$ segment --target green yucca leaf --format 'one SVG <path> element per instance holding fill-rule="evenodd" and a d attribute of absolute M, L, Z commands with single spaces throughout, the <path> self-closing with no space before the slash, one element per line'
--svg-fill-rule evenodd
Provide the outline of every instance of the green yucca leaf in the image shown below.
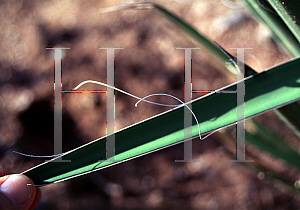
<path fill-rule="evenodd" d="M 250 164 L 246 162 L 241 162 L 240 164 L 249 169 L 250 169 L 254 176 L 261 177 L 258 179 L 264 178 L 268 178 L 269 181 L 273 182 L 273 184 L 279 184 L 295 193 L 300 193 L 300 188 L 295 184 L 299 183 L 294 181 L 296 180 L 291 180 L 276 172 L 272 171 L 265 166 L 262 162 L 256 160 L 252 155 L 248 153 L 247 155 L 250 159 L 254 159 L 257 164 Z M 273 140 L 269 138 L 266 142 L 263 135 L 268 135 L 268 132 L 271 132 L 271 135 L 276 137 L 275 141 L 280 140 L 279 146 L 289 147 L 284 149 L 285 151 L 292 150 L 294 157 L 298 158 L 296 153 L 294 149 L 284 140 L 279 138 L 271 131 L 263 127 L 265 126 L 255 122 L 255 117 L 253 120 L 249 120 L 254 123 L 254 129 L 251 129 L 251 133 L 246 130 L 247 137 L 247 141 L 260 149 L 265 146 L 267 147 L 269 141 L 272 148 L 271 149 L 272 151 L 277 152 L 272 145 L 274 144 Z M 228 129 L 224 132 L 219 132 L 219 138 L 223 144 L 225 144 L 229 147 L 234 148 L 235 140 L 232 135 L 231 129 Z M 267 131 L 262 133 L 257 126 L 262 126 L 262 129 Z M 272 152 L 266 152 L 272 155 Z M 272 156 L 278 157 L 276 154 Z M 280 147 L 279 151 L 283 150 Z M 258 146 L 262 144 L 262 147 Z M 291 156 L 288 153 L 287 156 Z M 251 141 L 255 138 L 253 142 Z M 292 166 L 294 164 L 289 164 Z M 263 143 L 259 142 L 262 141 Z M 274 146 L 277 147 L 277 145 Z"/>
<path fill-rule="evenodd" d="M 258 19 L 258 22 L 264 22 L 272 31 L 274 36 L 273 37 L 277 44 L 283 48 L 286 52 L 288 54 L 293 57 L 299 57 L 300 55 L 300 51 L 299 34 L 297 36 L 293 36 L 296 34 L 291 32 L 285 23 L 280 17 L 277 13 L 278 11 L 273 9 L 269 4 L 267 0 L 243 0 L 249 3 L 247 4 L 246 8 L 253 14 L 254 14 L 254 18 Z M 271 0 L 268 1 L 271 3 Z M 285 1 L 288 2 L 292 2 L 290 1 Z M 285 11 L 280 10 L 282 11 L 280 13 Z M 298 30 L 294 30 L 295 32 Z"/>
<path fill-rule="evenodd" d="M 71 160 L 71 162 L 54 162 L 58 157 L 37 166 L 22 173 L 28 176 L 34 181 L 36 185 L 42 185 L 57 182 L 105 168 L 157 150 L 182 142 L 189 137 L 185 138 L 184 131 L 184 107 L 178 107 L 176 108 L 121 130 L 115 133 L 115 159 L 119 162 L 100 161 L 106 159 L 106 137 L 101 138 L 64 154 L 63 160 Z M 294 59 L 286 63 L 276 66 L 271 69 L 247 78 L 240 82 L 245 82 L 245 117 L 249 118 L 286 104 L 291 103 L 300 99 L 300 76 L 299 71 L 300 59 Z M 236 94 L 224 94 L 215 92 L 194 100 L 193 99 L 192 104 L 193 111 L 197 117 L 201 128 L 201 133 L 207 133 L 236 123 L 237 116 L 236 111 Z M 193 121 L 192 132 L 191 138 L 198 135 L 198 127 L 195 121 Z M 236 84 L 224 87 L 224 90 L 236 90 Z"/>
<path fill-rule="evenodd" d="M 273 32 L 275 41 L 287 51 L 287 54 L 291 55 L 291 57 L 300 57 L 300 24 L 299 18 L 300 16 L 300 0 L 283 1 L 285 0 L 243 0 L 249 3 L 246 8 L 251 12 L 255 14 L 254 17 L 258 18 L 258 21 L 263 21 Z M 300 106 L 296 103 L 274 110 L 274 111 L 287 126 L 300 138 Z M 248 66 L 245 65 L 245 75 L 247 76 L 251 75 L 256 72 Z M 223 49 L 223 51 L 235 61 L 237 59 L 229 53 Z M 269 5 L 271 4 L 273 8 Z"/>
<path fill-rule="evenodd" d="M 245 136 L 247 141 L 253 145 L 257 146 L 260 149 L 262 149 L 270 154 L 275 157 L 285 161 L 287 163 L 291 166 L 298 168 L 300 171 L 300 156 L 298 151 L 293 148 L 285 141 L 280 137 L 271 131 L 267 129 L 262 125 L 254 121 L 253 120 L 255 127 L 255 133 L 250 132 L 252 133 L 246 131 Z"/>
<path fill-rule="evenodd" d="M 298 0 L 267 0 L 281 18 L 296 38 L 299 44 L 300 42 L 300 1 Z"/>
<path fill-rule="evenodd" d="M 195 28 L 185 21 L 159 4 L 154 3 L 150 3 L 146 2 L 148 3 L 136 3 L 127 5 L 120 7 L 114 7 L 110 9 L 105 9 L 101 12 L 108 12 L 126 9 L 152 9 L 157 12 L 163 16 L 171 22 L 178 28 L 180 29 L 191 38 L 199 44 L 203 46 L 207 49 L 212 53 L 211 55 L 218 59 L 216 60 L 225 63 L 226 61 L 226 68 L 233 72 L 236 71 L 236 67 L 233 63 L 229 63 L 227 62 L 231 59 L 227 55 L 222 52 L 222 50 L 212 42 L 204 35 L 196 30 Z"/>
<path fill-rule="evenodd" d="M 285 122 L 285 123 L 294 133 L 294 134 L 300 138 L 300 107 L 298 103 L 293 103 L 286 106 L 285 106 L 273 111 L 281 118 L 281 120 Z"/>
<path fill-rule="evenodd" d="M 300 138 L 300 107 L 296 102 L 291 104 L 281 107 L 275 110 L 274 111 L 282 121 L 284 121 L 287 126 L 294 132 L 294 134 Z M 247 65 L 245 63 L 245 75 L 248 76 L 256 74 L 257 72 Z M 224 49 L 218 44 L 216 43 L 220 49 L 236 63 L 237 66 L 237 58 L 236 58 Z"/>
<path fill-rule="evenodd" d="M 286 26 L 276 13 L 276 11 L 271 8 L 268 3 L 263 0 L 261 1 L 247 0 L 250 5 L 251 6 L 247 8 L 251 8 L 258 13 L 259 17 L 267 23 L 274 33 L 274 34 L 278 36 L 278 40 L 290 51 L 293 56 L 300 56 L 300 45 Z M 147 6 L 149 8 L 153 8 L 172 22 L 200 43 L 206 46 L 207 49 L 220 58 L 224 61 L 233 60 L 237 64 L 237 59 L 229 53 L 218 44 L 214 44 L 208 39 L 189 24 L 158 4 L 149 3 Z M 298 117 L 300 112 L 300 106 L 297 104 L 291 104 L 274 111 L 292 130 L 300 139 L 300 118 Z M 245 64 L 245 75 L 248 76 L 252 75 L 256 73 L 252 68 Z M 231 71 L 229 72 L 233 72 L 231 66 L 226 67 Z M 299 8 L 297 11 L 300 11 L 300 6 Z"/>

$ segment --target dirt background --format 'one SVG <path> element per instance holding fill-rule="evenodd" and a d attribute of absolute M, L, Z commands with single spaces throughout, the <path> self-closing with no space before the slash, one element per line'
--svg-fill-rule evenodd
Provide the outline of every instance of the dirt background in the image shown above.
<path fill-rule="evenodd" d="M 62 76 L 64 89 L 71 89 L 81 82 L 88 79 L 106 82 L 106 51 L 97 49 L 101 47 L 124 47 L 115 51 L 115 86 L 140 97 L 155 93 L 168 93 L 183 100 L 184 70 L 184 52 L 174 47 L 196 47 L 193 43 L 169 21 L 153 10 L 125 10 L 108 13 L 99 13 L 100 9 L 135 1 L 106 0 L 50 1 L 20 1 L 0 1 L 0 167 L 18 173 L 43 162 L 44 159 L 24 157 L 11 152 L 16 151 L 37 155 L 53 155 L 53 81 L 54 77 L 53 50 L 46 50 L 45 47 L 68 47 L 64 54 Z M 227 161 L 234 159 L 234 145 L 229 146 L 225 143 L 229 132 L 234 133 L 234 129 L 230 127 L 227 132 L 216 133 L 204 141 L 193 140 L 193 159 L 200 159 L 201 163 L 177 163 L 173 160 L 183 159 L 183 144 L 166 149 L 87 175 L 64 182 L 42 187 L 43 198 L 37 209 L 300 209 L 300 197 L 278 183 L 264 177 L 268 175 L 260 172 L 258 176 L 246 166 Z M 210 39 L 218 42 L 223 48 L 234 47 L 254 47 L 248 51 L 257 58 L 265 69 L 290 59 L 274 43 L 267 28 L 259 24 L 242 8 L 237 9 L 229 8 L 224 0 L 190 0 L 162 1 L 157 2 L 187 21 Z M 106 95 L 100 94 L 63 94 L 63 151 L 69 150 L 105 135 L 106 106 Z M 214 59 L 206 49 L 193 50 L 193 89 L 216 89 L 236 81 L 222 66 L 215 65 Z M 143 103 L 134 108 L 135 100 L 116 91 L 116 131 L 166 110 L 164 107 Z M 255 165 L 276 171 L 292 183 L 300 177 L 298 171 L 248 145 L 246 151 L 247 159 L 255 159 Z M 255 118 L 298 148 L 300 142 L 277 117 L 271 112 Z M 245 62 L 258 71 L 262 71 L 253 57 L 246 56 Z M 152 97 L 153 101 L 167 103 L 175 103 L 168 98 Z M 86 85 L 84 89 L 102 89 L 96 85 Z M 194 94 L 193 99 L 201 95 Z M 231 50 L 232 55 L 236 55 L 235 51 Z"/>

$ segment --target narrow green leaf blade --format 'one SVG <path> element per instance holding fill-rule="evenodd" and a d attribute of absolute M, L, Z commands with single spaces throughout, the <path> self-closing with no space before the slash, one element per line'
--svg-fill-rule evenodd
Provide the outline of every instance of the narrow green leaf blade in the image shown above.
<path fill-rule="evenodd" d="M 184 108 L 182 107 L 168 111 L 115 133 L 115 159 L 122 162 L 165 147 L 182 142 L 184 139 Z M 246 86 L 245 95 L 245 117 L 249 118 L 279 106 L 299 100 L 300 96 L 300 75 L 299 71 L 300 59 L 295 59 L 291 61 L 277 66 L 272 69 L 250 77 L 244 81 Z M 116 163 L 105 161 L 99 161 L 105 159 L 106 155 L 106 136 L 80 147 L 63 155 L 63 160 L 71 160 L 71 162 L 55 162 L 56 157 L 50 162 L 46 162 L 24 172 L 23 173 L 28 176 L 38 185 L 48 184 L 68 179 L 116 164 Z M 206 133 L 236 123 L 236 94 L 230 94 L 214 93 L 209 94 L 204 97 L 193 100 L 192 104 L 193 110 L 199 121 L 202 133 Z M 192 136 L 198 136 L 198 126 L 194 120 Z M 224 88 L 224 90 L 236 90 L 236 84 Z"/>
<path fill-rule="evenodd" d="M 294 132 L 294 134 L 300 138 L 300 107 L 296 102 L 291 104 L 281 107 L 275 110 L 274 111 L 281 120 Z M 257 72 L 247 65 L 245 63 L 245 75 L 248 76 L 256 74 Z M 218 44 L 215 42 L 219 48 L 237 64 L 237 58 L 236 58 L 224 49 Z"/>
<path fill-rule="evenodd" d="M 280 118 L 294 133 L 294 134 L 300 138 L 300 107 L 297 103 L 293 103 L 286 106 L 285 106 L 273 111 L 280 117 Z"/>
<path fill-rule="evenodd" d="M 294 35 L 300 44 L 300 1 L 298 0 L 268 0 L 268 1 L 272 6 L 277 13 L 285 23 L 290 30 Z"/>
<path fill-rule="evenodd" d="M 299 171 L 300 169 L 300 156 L 298 152 L 294 149 L 286 142 L 274 133 L 272 131 L 268 130 L 262 125 L 256 122 L 254 122 L 254 123 L 256 130 L 254 134 L 250 133 L 246 131 L 245 136 L 247 141 L 250 143 L 267 152 L 273 156 L 282 160 L 283 160 L 291 166 L 298 168 Z"/>
<path fill-rule="evenodd" d="M 215 42 L 216 44 L 223 52 L 225 54 L 234 61 L 236 65 L 238 65 L 237 62 L 238 62 L 237 58 L 232 55 L 218 44 L 219 43 Z M 245 75 L 246 77 L 256 74 L 257 72 L 251 68 L 251 67 L 244 63 L 245 67 Z"/>
<path fill-rule="evenodd" d="M 278 15 L 277 15 L 275 10 L 271 7 L 270 6 L 266 0 L 243 0 L 248 2 L 247 7 L 246 7 L 249 11 L 253 13 L 256 18 L 260 21 L 264 22 L 273 32 L 274 36 L 274 39 L 278 44 L 280 46 L 290 55 L 294 57 L 299 57 L 300 55 L 300 44 L 293 34 Z"/>
<path fill-rule="evenodd" d="M 216 56 L 218 59 L 224 62 L 228 62 L 230 58 L 225 54 L 211 41 L 201 33 L 199 32 L 192 26 L 182 19 L 180 18 L 175 14 L 171 12 L 162 6 L 158 4 L 154 3 L 149 3 L 154 10 L 161 14 L 174 24 L 179 28 L 181 29 L 191 37 L 200 43 L 208 49 L 213 53 L 212 55 Z M 230 65 L 226 65 L 226 68 L 232 69 L 236 69 L 236 67 L 232 64 L 228 64 Z"/>

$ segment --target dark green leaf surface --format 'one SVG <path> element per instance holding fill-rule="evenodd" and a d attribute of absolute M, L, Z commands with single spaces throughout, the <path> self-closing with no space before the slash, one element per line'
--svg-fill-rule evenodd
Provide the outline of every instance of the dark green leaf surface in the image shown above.
<path fill-rule="evenodd" d="M 255 18 L 256 18 L 260 21 L 258 22 L 263 22 L 273 31 L 274 39 L 282 48 L 286 50 L 287 53 L 293 57 L 299 57 L 300 55 L 300 44 L 293 34 L 285 24 L 284 22 L 273 8 L 268 4 L 267 0 L 243 0 L 248 2 L 247 6 L 246 8 L 253 13 Z"/>
<path fill-rule="evenodd" d="M 300 138 L 300 105 L 299 107 L 298 103 L 293 103 L 286 106 L 285 106 L 273 111 L 280 117 L 280 118 L 294 133 L 294 134 Z"/>
<path fill-rule="evenodd" d="M 279 118 L 283 121 L 284 121 L 287 126 L 294 132 L 294 134 L 300 138 L 300 107 L 296 102 L 294 103 L 293 103 L 277 109 L 273 111 L 279 116 Z M 256 74 L 257 72 L 247 65 L 245 63 L 245 77 Z M 216 43 L 219 48 L 237 64 L 237 59 L 228 52 L 218 44 Z"/>
<path fill-rule="evenodd" d="M 300 1 L 298 0 L 267 0 L 277 13 L 282 19 L 287 26 L 294 35 L 298 41 L 299 44 L 300 42 Z"/>
<path fill-rule="evenodd" d="M 160 5 L 155 3 L 146 3 L 146 5 L 149 4 L 149 8 L 153 8 L 157 12 L 165 17 L 179 28 L 181 29 L 192 38 L 209 50 L 212 54 L 214 56 L 219 60 L 223 62 L 228 62 L 230 59 L 227 55 L 222 52 L 217 46 L 201 33 L 196 30 L 195 28 L 173 13 L 166 9 Z M 225 67 L 231 70 L 236 70 L 236 67 L 231 63 L 228 65 Z"/>
<path fill-rule="evenodd" d="M 182 107 L 164 113 L 124 129 L 115 133 L 115 159 L 120 162 L 128 160 L 143 154 L 163 148 L 184 141 L 184 108 Z M 282 64 L 262 73 L 252 76 L 241 82 L 245 82 L 245 117 L 248 118 L 277 107 L 300 99 L 300 59 L 294 59 L 292 61 Z M 64 160 L 71 160 L 71 162 L 54 162 L 55 158 L 51 162 L 47 162 L 28 170 L 23 173 L 30 177 L 37 185 L 42 185 L 60 181 L 107 167 L 116 164 L 116 162 L 103 161 L 99 163 L 99 160 L 104 160 L 106 156 L 106 137 L 104 137 L 67 153 L 63 157 Z M 206 133 L 235 123 L 237 118 L 236 111 L 236 94 L 231 94 L 214 93 L 192 101 L 193 110 L 199 121 L 202 133 Z M 193 123 L 193 133 L 191 137 L 198 135 L 198 128 L 195 120 Z M 236 90 L 236 84 L 225 88 L 225 90 Z"/>
<path fill-rule="evenodd" d="M 257 123 L 254 123 L 256 128 L 256 132 L 254 134 L 247 132 L 245 134 L 246 140 L 250 143 L 267 152 L 275 157 L 285 161 L 288 164 L 297 168 L 300 170 L 300 156 L 297 150 L 293 149 L 290 145 L 281 138 L 271 131 L 264 128 L 264 126 Z"/>

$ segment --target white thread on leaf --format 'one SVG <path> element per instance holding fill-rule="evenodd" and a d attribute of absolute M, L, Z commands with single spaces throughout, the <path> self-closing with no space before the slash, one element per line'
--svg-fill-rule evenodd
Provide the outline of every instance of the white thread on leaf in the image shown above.
<path fill-rule="evenodd" d="M 140 100 L 141 98 L 139 97 L 122 90 L 115 87 L 109 85 L 105 83 L 100 82 L 91 80 L 85 80 L 87 81 L 82 82 L 73 89 L 73 90 L 77 90 L 77 89 L 85 84 L 90 83 L 92 83 L 105 86 L 113 89 L 127 95 Z M 157 105 L 166 106 L 170 106 L 175 107 L 179 105 L 170 105 L 157 103 L 149 101 L 143 100 L 146 102 Z"/>
<path fill-rule="evenodd" d="M 137 108 L 137 104 L 142 101 L 144 101 L 144 99 L 152 96 L 159 95 L 168 96 L 173 98 L 177 100 L 181 103 L 187 107 L 192 114 L 195 119 L 198 126 L 199 134 L 200 141 L 201 140 L 203 140 L 201 136 L 201 133 L 199 123 L 197 119 L 197 118 L 192 110 L 182 101 L 176 97 L 168 94 L 153 94 L 149 95 L 139 100 L 135 105 Z"/>
<path fill-rule="evenodd" d="M 141 98 L 139 97 L 122 90 L 115 87 L 109 85 L 105 83 L 100 82 L 91 80 L 87 80 L 82 82 L 80 84 L 76 86 L 73 90 L 76 90 L 83 85 L 88 83 L 92 83 L 102 85 L 113 89 L 123 93 L 139 100 L 135 105 L 136 108 L 137 106 L 137 104 L 141 101 L 142 101 L 153 104 L 163 106 L 172 106 L 179 107 L 183 106 L 187 107 L 194 117 L 197 123 L 199 132 L 199 137 L 202 141 L 200 127 L 197 118 L 193 112 L 187 105 L 187 104 L 183 102 L 179 99 L 174 96 L 167 94 L 152 94 L 147 96 L 143 98 Z M 171 97 L 177 100 L 183 104 L 179 105 L 172 105 L 157 103 L 145 100 L 145 98 L 147 98 L 155 95 L 163 95 Z"/>
<path fill-rule="evenodd" d="M 40 158 L 44 158 L 47 157 L 45 158 L 52 157 L 57 157 L 61 155 L 66 154 L 64 153 L 54 155 L 44 156 L 31 155 L 22 153 L 17 151 L 13 151 L 13 153 L 16 153 L 20 155 L 30 157 Z"/>
<path fill-rule="evenodd" d="M 135 105 L 135 107 L 142 101 L 153 104 L 163 106 L 167 106 L 178 107 L 185 106 L 192 114 L 195 119 L 196 122 L 198 127 L 199 135 L 200 140 L 204 140 L 206 138 L 210 135 L 214 133 L 214 132 L 211 133 L 207 135 L 203 138 L 201 136 L 201 132 L 199 123 L 196 116 L 192 110 L 187 106 L 188 105 L 176 97 L 168 94 L 152 94 L 142 98 L 139 97 L 122 90 L 115 87 L 109 85 L 105 83 L 100 82 L 91 80 L 87 80 L 82 82 L 73 89 L 74 90 L 76 90 L 85 84 L 90 83 L 92 83 L 105 86 L 109 88 L 111 88 L 122 93 L 137 99 L 139 100 Z M 159 95 L 168 96 L 173 98 L 177 100 L 182 104 L 180 105 L 173 105 L 157 103 L 150 101 L 144 100 L 147 98 L 155 95 Z M 22 153 L 15 151 L 13 151 L 13 152 L 23 156 L 39 158 L 57 157 L 61 155 L 64 155 L 65 153 L 58 154 L 54 155 L 44 156 L 31 155 Z"/>
<path fill-rule="evenodd" d="M 62 182 L 70 179 L 94 172 L 108 167 L 134 159 L 138 157 L 158 151 L 164 148 L 167 148 L 174 145 L 187 141 L 191 140 L 195 137 L 190 137 L 192 138 L 187 139 L 177 142 L 146 152 L 127 159 L 125 160 L 118 161 L 112 164 L 97 168 L 93 168 L 92 170 L 77 174 L 66 178 L 42 185 L 32 185 L 38 187 L 45 186 L 49 184 Z M 198 101 L 211 95 L 226 89 L 233 85 L 237 84 L 253 77 L 253 75 L 238 81 L 226 86 L 212 92 L 196 99 L 193 101 Z M 51 162 L 59 158 L 64 156 L 93 143 L 94 142 L 99 140 L 98 138 L 97 140 L 90 142 L 75 149 L 74 149 L 62 154 L 62 155 L 55 158 L 46 162 L 47 163 Z M 243 122 L 247 119 L 242 119 L 244 120 L 237 121 L 236 123 L 232 123 L 225 126 L 219 128 L 211 132 L 205 136 L 202 140 L 206 139 L 208 137 L 218 131 L 225 128 L 233 125 L 240 122 Z M 279 106 L 271 109 L 269 110 L 273 110 L 281 107 L 283 106 Z M 247 118 L 248 119 L 252 118 L 258 115 L 253 115 Z M 22 174 L 26 172 L 27 171 L 20 173 Z M 266 71 L 268 70 L 263 70 Z M 261 112 L 264 113 L 266 112 Z"/>

